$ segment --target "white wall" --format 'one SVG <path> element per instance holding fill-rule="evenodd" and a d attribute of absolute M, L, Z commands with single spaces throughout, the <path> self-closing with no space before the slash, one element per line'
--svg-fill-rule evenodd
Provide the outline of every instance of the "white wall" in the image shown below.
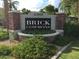
<path fill-rule="evenodd" d="M 51 15 L 51 30 L 55 30 L 56 26 L 56 22 L 55 24 L 56 20 L 56 15 Z"/>
<path fill-rule="evenodd" d="M 45 14 L 41 15 L 42 14 L 39 15 L 35 13 L 30 13 L 27 15 L 22 14 L 20 15 L 21 19 L 20 17 L 21 21 L 20 19 L 21 26 L 21 30 L 25 30 L 25 18 L 51 18 L 51 30 L 54 30 L 55 28 L 55 22 L 56 18 L 55 15 L 49 15 Z"/>

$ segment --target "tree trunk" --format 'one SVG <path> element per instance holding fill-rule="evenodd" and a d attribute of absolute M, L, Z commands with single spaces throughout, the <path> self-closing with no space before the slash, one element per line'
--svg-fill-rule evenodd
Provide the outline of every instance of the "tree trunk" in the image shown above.
<path fill-rule="evenodd" d="M 8 10 L 9 12 L 8 0 L 4 0 L 4 7 L 5 19 L 6 26 L 8 29 Z"/>
<path fill-rule="evenodd" d="M 11 4 L 11 0 L 7 0 L 9 1 L 9 10 L 12 11 L 12 9 L 11 6 L 12 8 Z"/>

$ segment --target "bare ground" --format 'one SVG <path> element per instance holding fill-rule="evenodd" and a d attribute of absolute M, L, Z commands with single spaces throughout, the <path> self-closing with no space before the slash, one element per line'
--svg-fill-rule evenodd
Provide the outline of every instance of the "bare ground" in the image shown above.
<path fill-rule="evenodd" d="M 0 45 L 12 46 L 14 46 L 18 44 L 19 42 L 15 40 L 7 40 L 3 41 L 0 41 Z"/>

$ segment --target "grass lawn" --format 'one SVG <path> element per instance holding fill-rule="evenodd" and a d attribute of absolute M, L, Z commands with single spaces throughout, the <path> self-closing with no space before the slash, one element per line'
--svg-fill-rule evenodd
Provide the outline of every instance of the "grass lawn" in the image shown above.
<path fill-rule="evenodd" d="M 74 41 L 69 48 L 64 51 L 58 59 L 79 59 L 79 39 L 78 41 Z"/>
<path fill-rule="evenodd" d="M 19 42 L 15 40 L 11 41 L 10 40 L 6 40 L 4 41 L 0 41 L 0 45 L 5 46 L 12 47 L 16 46 Z M 13 56 L 7 55 L 6 56 L 4 55 L 1 56 L 0 54 L 0 59 L 15 59 Z M 1 55 L 1 51 L 0 53 Z M 2 51 L 3 51 L 3 50 L 2 49 Z"/>
<path fill-rule="evenodd" d="M 0 56 L 0 59 L 16 59 L 14 57 L 8 56 Z"/>

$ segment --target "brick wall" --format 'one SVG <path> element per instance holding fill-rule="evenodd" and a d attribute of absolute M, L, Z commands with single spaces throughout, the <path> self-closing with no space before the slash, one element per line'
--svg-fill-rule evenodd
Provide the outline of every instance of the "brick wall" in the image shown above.
<path fill-rule="evenodd" d="M 16 12 L 9 12 L 9 20 L 8 25 L 9 23 L 9 29 L 14 30 L 19 30 L 20 28 L 20 14 Z"/>
<path fill-rule="evenodd" d="M 14 12 L 9 12 L 9 19 L 8 23 L 9 25 L 9 29 L 14 30 L 19 30 L 20 28 L 20 13 Z M 63 13 L 59 13 L 61 14 L 57 14 L 56 17 L 56 29 L 63 29 L 65 21 L 66 15 Z"/>
<path fill-rule="evenodd" d="M 57 14 L 56 17 L 56 29 L 63 29 L 64 27 L 65 20 L 66 16 L 64 13 L 59 13 L 61 14 Z"/>
<path fill-rule="evenodd" d="M 12 30 L 20 30 L 20 13 L 14 12 L 9 12 L 9 17 L 8 21 L 9 29 Z M 56 17 L 56 29 L 63 29 L 65 19 L 66 15 L 64 14 L 57 14 Z M 54 38 L 53 36 L 51 37 L 46 37 L 48 42 L 53 42 Z M 14 36 L 13 34 L 13 39 L 17 39 L 19 40 L 23 38 L 25 38 L 21 36 L 17 36 L 17 38 L 14 38 Z M 11 36 L 12 36 L 12 35 L 11 34 Z M 12 37 L 11 38 L 12 40 Z"/>

